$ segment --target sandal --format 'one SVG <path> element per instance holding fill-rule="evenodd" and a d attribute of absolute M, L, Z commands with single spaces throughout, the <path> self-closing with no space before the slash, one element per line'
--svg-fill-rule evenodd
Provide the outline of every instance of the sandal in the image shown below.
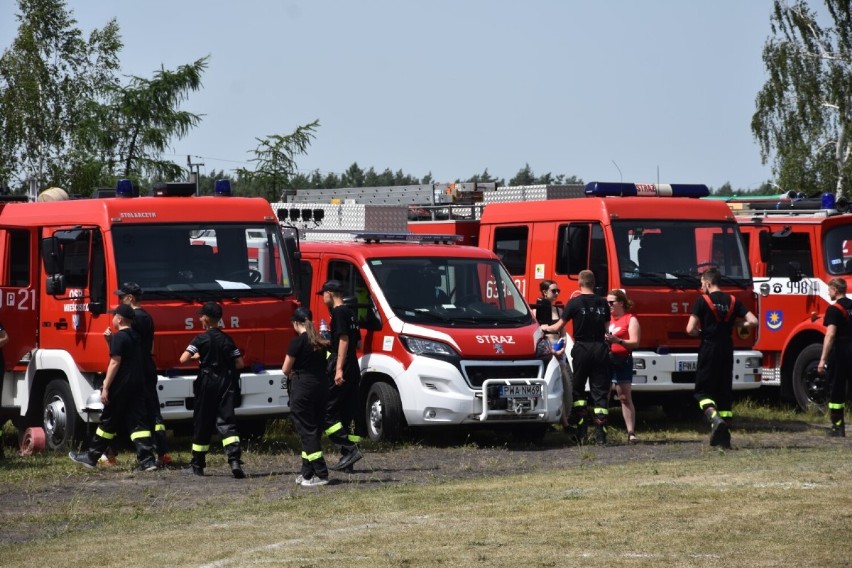
<path fill-rule="evenodd" d="M 637 437 L 634 432 L 628 432 L 627 435 L 628 443 L 637 443 L 640 441 Z"/>

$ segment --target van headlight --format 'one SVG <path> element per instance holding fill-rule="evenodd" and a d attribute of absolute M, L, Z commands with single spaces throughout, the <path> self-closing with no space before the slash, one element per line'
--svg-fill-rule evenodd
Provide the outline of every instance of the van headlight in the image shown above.
<path fill-rule="evenodd" d="M 413 354 L 417 355 L 430 356 L 457 357 L 458 353 L 445 343 L 433 340 L 403 335 L 400 335 L 399 338 L 404 347 Z"/>

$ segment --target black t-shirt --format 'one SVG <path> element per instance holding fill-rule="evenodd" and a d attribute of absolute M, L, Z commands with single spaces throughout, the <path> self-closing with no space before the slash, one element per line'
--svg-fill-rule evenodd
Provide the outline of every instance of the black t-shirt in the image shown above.
<path fill-rule="evenodd" d="M 835 303 L 827 308 L 824 318 L 823 324 L 827 327 L 834 324 L 837 328 L 836 337 L 846 339 L 852 338 L 852 299 L 845 297 L 838 299 Z"/>
<path fill-rule="evenodd" d="M 324 349 L 315 350 L 310 343 L 306 333 L 299 333 L 290 343 L 286 354 L 294 358 L 293 370 L 299 372 L 304 372 L 323 379 L 326 375 L 327 351 Z"/>
<path fill-rule="evenodd" d="M 574 325 L 574 341 L 589 342 L 604 342 L 610 319 L 610 313 L 609 306 L 604 298 L 591 294 L 581 294 L 569 300 L 560 318 L 566 322 L 573 319 Z"/>
<path fill-rule="evenodd" d="M 135 382 L 140 385 L 143 379 L 142 370 L 142 355 L 140 337 L 132 328 L 125 328 L 111 335 L 110 346 L 110 357 L 121 357 L 119 366 L 111 387 L 116 389 Z"/>
<path fill-rule="evenodd" d="M 134 318 L 131 326 L 138 334 L 140 338 L 143 357 L 151 354 L 153 349 L 154 331 L 154 322 L 150 315 L 142 308 L 134 308 Z"/>
<path fill-rule="evenodd" d="M 697 299 L 693 306 L 692 313 L 699 319 L 701 331 L 700 335 L 701 339 L 711 341 L 723 341 L 732 342 L 732 332 L 736 318 L 744 318 L 748 312 L 747 308 L 738 300 L 734 297 L 734 306 L 731 307 L 731 295 L 720 291 L 715 291 L 708 295 L 715 308 L 715 313 L 707 303 L 703 295 Z M 733 308 L 733 315 L 729 317 L 729 312 Z"/>
<path fill-rule="evenodd" d="M 218 328 L 211 328 L 202 333 L 197 335 L 185 350 L 192 354 L 198 353 L 200 357 L 199 363 L 202 369 L 207 368 L 219 373 L 225 370 L 235 370 L 234 360 L 242 356 L 241 351 L 236 346 L 231 337 Z"/>
<path fill-rule="evenodd" d="M 330 313 L 331 321 L 330 329 L 331 333 L 331 351 L 332 355 L 338 355 L 338 347 L 341 336 L 348 336 L 349 340 L 347 355 L 347 359 L 353 360 L 357 360 L 356 350 L 358 342 L 360 339 L 360 330 L 354 313 L 346 304 L 342 304 L 333 308 Z"/>

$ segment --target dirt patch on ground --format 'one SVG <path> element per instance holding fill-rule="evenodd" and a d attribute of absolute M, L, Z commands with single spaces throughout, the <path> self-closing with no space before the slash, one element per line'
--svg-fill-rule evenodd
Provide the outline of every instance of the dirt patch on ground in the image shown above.
<path fill-rule="evenodd" d="M 178 468 L 146 473 L 131 473 L 133 454 L 122 453 L 118 466 L 94 470 L 75 469 L 54 480 L 7 482 L 12 475 L 3 475 L 16 468 L 31 467 L 23 458 L 8 456 L 0 465 L 0 476 L 5 478 L 0 493 L 0 543 L 21 543 L 53 531 L 63 531 L 65 521 L 57 520 L 57 526 L 30 527 L 25 520 L 37 507 L 67 513 L 80 501 L 94 506 L 172 510 L 187 510 L 215 500 L 280 499 L 299 491 L 316 491 L 297 486 L 293 481 L 300 467 L 296 449 L 281 442 L 249 447 L 245 454 L 247 480 L 233 480 L 223 455 L 210 455 L 205 478 L 185 474 Z M 364 455 L 352 474 L 332 472 L 332 483 L 318 490 L 334 491 L 359 487 L 367 490 L 388 485 L 423 484 L 463 479 L 546 471 L 561 471 L 603 464 L 664 461 L 695 458 L 719 451 L 708 446 L 706 437 L 696 424 L 676 433 L 647 433 L 640 443 L 627 445 L 623 432 L 613 432 L 608 446 L 577 445 L 560 431 L 548 432 L 540 445 L 517 443 L 509 437 L 477 435 L 455 440 L 433 435 L 398 446 L 380 447 L 365 446 Z M 852 438 L 827 438 L 825 426 L 792 422 L 780 424 L 752 421 L 742 424 L 734 434 L 732 452 L 815 448 L 830 444 L 852 446 Z M 185 461 L 189 455 L 186 450 L 177 454 Z M 332 464 L 338 456 L 332 455 L 327 457 Z"/>

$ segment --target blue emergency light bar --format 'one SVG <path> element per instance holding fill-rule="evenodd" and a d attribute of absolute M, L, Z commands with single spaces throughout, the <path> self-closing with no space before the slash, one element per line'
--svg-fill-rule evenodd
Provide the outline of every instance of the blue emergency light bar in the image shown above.
<path fill-rule="evenodd" d="M 628 197 L 632 196 L 647 197 L 682 197 L 697 198 L 709 196 L 710 192 L 708 187 L 703 184 L 652 184 L 609 182 L 591 182 L 586 185 L 584 191 L 587 196 L 602 197 Z"/>
<path fill-rule="evenodd" d="M 402 242 L 425 243 L 431 243 L 436 244 L 447 243 L 451 244 L 462 240 L 461 235 L 441 234 L 428 234 L 381 232 L 355 232 L 354 236 L 356 240 L 361 240 L 367 242 Z"/>
<path fill-rule="evenodd" d="M 214 183 L 214 194 L 217 196 L 231 196 L 232 193 L 231 188 L 230 180 L 226 179 L 217 179 Z"/>

